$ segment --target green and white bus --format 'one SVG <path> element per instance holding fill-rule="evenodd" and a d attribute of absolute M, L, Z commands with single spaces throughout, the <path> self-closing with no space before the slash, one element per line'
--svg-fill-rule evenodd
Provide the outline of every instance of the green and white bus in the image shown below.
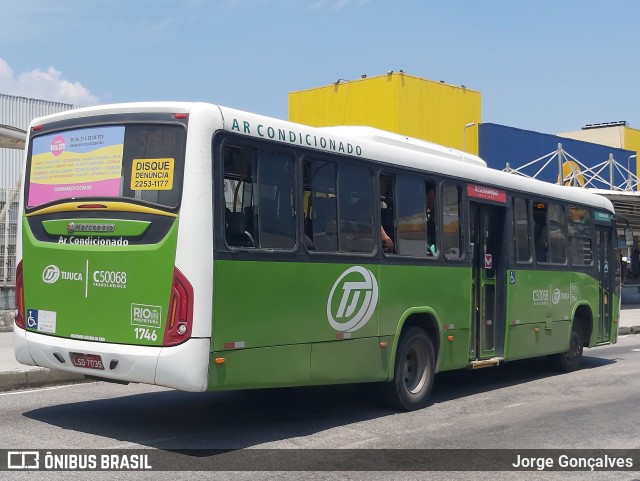
<path fill-rule="evenodd" d="M 534 356 L 549 356 L 562 370 L 578 369 L 583 348 L 616 342 L 620 296 L 615 214 L 610 201 L 579 188 L 557 186 L 489 169 L 480 158 L 427 142 L 364 127 L 313 128 L 210 104 L 165 102 L 97 106 L 35 119 L 30 126 L 21 203 L 14 340 L 16 357 L 21 363 L 80 373 L 110 381 L 155 384 L 188 391 L 378 382 L 381 390 L 398 408 L 410 410 L 426 406 L 436 372 L 489 366 Z"/>

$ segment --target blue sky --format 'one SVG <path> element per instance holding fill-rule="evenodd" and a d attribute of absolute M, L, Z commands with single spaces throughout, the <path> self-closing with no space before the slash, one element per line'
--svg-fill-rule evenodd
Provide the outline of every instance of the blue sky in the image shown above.
<path fill-rule="evenodd" d="M 287 119 L 287 92 L 330 84 L 339 78 L 356 80 L 362 74 L 373 76 L 393 70 L 432 80 L 442 80 L 482 92 L 483 121 L 549 133 L 580 129 L 583 124 L 625 120 L 640 130 L 640 2 L 633 0 L 441 1 L 421 0 L 107 0 L 103 1 L 61 0 L 31 0 L 23 2 L 5 2 L 0 10 L 0 93 L 82 104 L 151 100 L 179 100 L 212 102 L 280 118 Z"/>

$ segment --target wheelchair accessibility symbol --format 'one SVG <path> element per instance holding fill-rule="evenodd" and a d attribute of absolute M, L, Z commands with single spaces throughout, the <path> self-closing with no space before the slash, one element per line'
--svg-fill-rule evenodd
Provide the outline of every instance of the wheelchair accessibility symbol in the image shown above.
<path fill-rule="evenodd" d="M 37 329 L 38 325 L 38 311 L 36 310 L 28 310 L 27 323 L 27 327 L 33 329 Z"/>

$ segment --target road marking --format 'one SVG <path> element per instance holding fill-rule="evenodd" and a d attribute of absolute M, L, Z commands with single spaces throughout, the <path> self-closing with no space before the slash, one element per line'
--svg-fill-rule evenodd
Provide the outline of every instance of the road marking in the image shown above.
<path fill-rule="evenodd" d="M 640 352 L 640 349 L 631 349 L 632 352 Z"/>
<path fill-rule="evenodd" d="M 77 383 L 73 384 L 69 384 L 43 388 L 35 389 L 28 389 L 13 391 L 2 393 L 0 393 L 0 396 L 16 395 L 19 394 L 39 392 L 64 388 L 66 387 L 77 386 Z"/>
<path fill-rule="evenodd" d="M 506 408 L 510 408 L 519 406 L 527 404 L 528 403 L 522 402 L 524 403 L 518 403 L 506 406 Z"/>

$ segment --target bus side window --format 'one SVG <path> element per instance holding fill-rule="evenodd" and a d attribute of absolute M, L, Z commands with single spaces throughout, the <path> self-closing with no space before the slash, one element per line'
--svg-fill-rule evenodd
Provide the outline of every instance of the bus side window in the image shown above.
<path fill-rule="evenodd" d="M 296 245 L 296 230 L 294 198 L 294 161 L 289 155 L 277 152 L 261 150 L 258 163 L 259 197 L 258 211 L 260 247 L 265 248 L 291 249 Z M 252 206 L 252 211 L 255 212 L 257 206 Z"/>
<path fill-rule="evenodd" d="M 250 226 L 251 222 L 247 219 L 245 206 L 250 205 L 253 191 L 254 151 L 250 149 L 244 149 L 236 147 L 226 147 L 224 153 L 224 185 L 225 207 L 225 238 L 227 245 L 235 247 L 256 247 L 256 240 Z"/>
<path fill-rule="evenodd" d="M 531 253 L 529 239 L 529 209 L 528 200 L 520 198 L 513 198 L 513 218 L 515 254 L 515 260 L 519 263 L 527 263 L 531 261 Z"/>
<path fill-rule="evenodd" d="M 397 241 L 397 254 L 405 256 L 420 257 L 424 258 L 430 255 L 428 249 L 428 238 L 427 233 L 428 229 L 427 210 L 427 183 L 423 178 L 411 175 L 396 175 L 396 182 Z"/>
<path fill-rule="evenodd" d="M 306 160 L 303 166 L 303 183 L 305 187 L 305 235 L 309 240 L 304 242 L 308 249 L 323 252 L 337 252 L 338 248 L 337 230 L 336 167 L 335 163 L 313 160 Z"/>
<path fill-rule="evenodd" d="M 437 246 L 437 200 L 436 184 L 433 182 L 427 182 L 427 206 L 427 251 L 428 255 L 434 256 L 438 255 Z"/>
<path fill-rule="evenodd" d="M 537 262 L 548 262 L 548 242 L 547 223 L 546 204 L 539 202 L 534 202 L 534 212 L 533 216 L 534 224 L 534 236 L 535 256 Z"/>
<path fill-rule="evenodd" d="M 224 155 L 225 214 L 225 238 L 228 246 L 276 249 L 292 249 L 296 244 L 296 228 L 294 198 L 294 162 L 291 156 L 278 152 L 235 147 L 226 147 Z"/>
<path fill-rule="evenodd" d="M 463 257 L 462 247 L 463 243 L 463 236 L 460 219 L 462 196 L 462 191 L 459 185 L 444 183 L 442 192 L 443 202 L 443 237 L 442 241 L 444 254 L 447 259 L 458 259 Z"/>
<path fill-rule="evenodd" d="M 548 207 L 548 217 L 547 215 L 548 225 L 549 259 L 551 263 L 561 264 L 565 264 L 567 260 L 567 255 L 566 222 L 563 207 L 558 204 L 554 204 L 550 203 Z"/>
<path fill-rule="evenodd" d="M 395 226 L 394 201 L 394 193 L 393 176 L 383 174 L 380 177 L 380 193 L 381 227 L 382 247 L 384 252 L 388 254 L 395 252 L 396 237 Z M 385 235 L 389 238 L 391 242 L 385 242 Z"/>
<path fill-rule="evenodd" d="M 567 207 L 568 221 L 570 256 L 570 261 L 572 265 L 585 266 L 592 265 L 593 261 L 593 255 L 590 219 L 591 221 L 591 213 L 587 208 Z"/>
<path fill-rule="evenodd" d="M 347 164 L 339 164 L 338 171 L 339 238 L 339 252 L 370 253 L 374 251 L 373 210 L 374 206 L 373 197 L 373 173 L 369 168 Z"/>

